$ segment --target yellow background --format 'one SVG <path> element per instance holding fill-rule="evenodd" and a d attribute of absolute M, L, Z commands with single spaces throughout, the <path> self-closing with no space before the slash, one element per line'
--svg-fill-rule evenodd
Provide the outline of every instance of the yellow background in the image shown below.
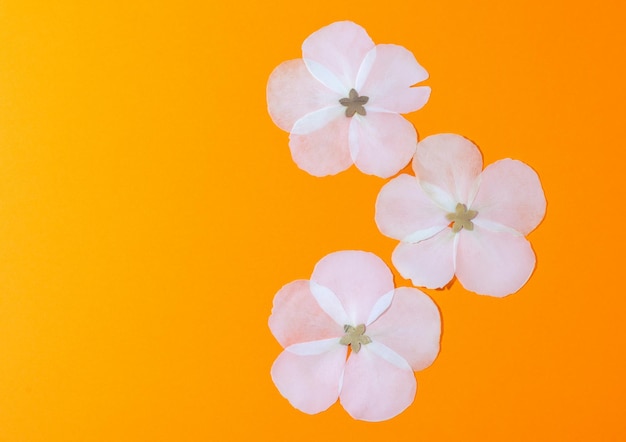
<path fill-rule="evenodd" d="M 624 233 L 625 8 L 622 1 L 335 1 L 120 1 L 59 1 L 7 0 L 0 2 L 0 441 L 31 441 L 378 440 L 529 441 L 626 440 Z M 376 424 L 353 421 L 338 404 L 320 415 L 308 416 L 292 408 L 273 386 L 268 370 L 281 349 L 266 327 L 274 294 L 284 283 L 309 276 L 316 262 L 330 252 L 346 249 L 372 250 L 388 263 L 396 242 L 379 234 L 374 223 L 374 200 L 385 180 L 350 170 L 334 177 L 315 178 L 298 169 L 289 157 L 288 135 L 273 125 L 266 111 L 265 88 L 268 75 L 281 61 L 301 57 L 300 44 L 309 34 L 332 21 L 350 19 L 364 26 L 376 43 L 395 43 L 409 48 L 431 75 L 432 98 L 424 109 L 408 116 L 422 136 L 443 132 L 463 133 L 482 148 L 486 165 L 506 156 L 522 160 L 539 172 L 548 200 L 547 217 L 530 238 L 539 260 L 534 276 L 520 292 L 502 300 L 476 296 L 455 283 L 450 290 L 428 292 L 441 308 L 444 325 L 441 355 L 431 367 L 419 373 L 416 402 L 396 419 Z"/>

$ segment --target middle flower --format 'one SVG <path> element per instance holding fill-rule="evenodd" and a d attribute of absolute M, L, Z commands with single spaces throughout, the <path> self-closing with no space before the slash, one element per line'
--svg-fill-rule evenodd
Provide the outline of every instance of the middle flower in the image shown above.
<path fill-rule="evenodd" d="M 299 167 L 316 176 L 332 175 L 347 169 L 352 164 L 365 173 L 387 178 L 394 175 L 408 163 L 415 152 L 417 135 L 412 124 L 398 114 L 416 111 L 425 105 L 430 95 L 430 86 L 410 87 L 428 78 L 428 73 L 420 66 L 411 52 L 400 46 L 387 44 L 375 45 L 364 29 L 351 21 L 335 22 L 315 32 L 306 39 L 302 46 L 303 58 L 282 63 L 270 75 L 267 88 L 268 111 L 273 120 L 281 129 L 290 132 L 290 146 L 292 157 Z"/>
<path fill-rule="evenodd" d="M 416 176 L 401 174 L 383 186 L 377 199 L 375 220 L 380 230 L 384 235 L 401 241 L 392 255 L 392 261 L 402 276 L 410 278 L 415 285 L 431 288 L 443 287 L 456 275 L 465 288 L 480 294 L 502 297 L 517 291 L 526 283 L 533 271 L 536 257 L 526 237 L 544 218 L 546 201 L 538 175 L 528 166 L 520 161 L 505 159 L 492 164 L 482 171 L 482 156 L 477 147 L 467 139 L 455 134 L 441 134 L 428 137 L 419 143 L 413 165 Z"/>

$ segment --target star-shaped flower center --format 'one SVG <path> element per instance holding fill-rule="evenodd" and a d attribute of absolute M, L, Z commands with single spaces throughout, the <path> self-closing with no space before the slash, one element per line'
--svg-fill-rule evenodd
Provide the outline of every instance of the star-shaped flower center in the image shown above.
<path fill-rule="evenodd" d="M 349 97 L 340 99 L 339 101 L 341 105 L 346 106 L 345 113 L 346 117 L 351 117 L 356 113 L 365 117 L 366 111 L 363 105 L 367 103 L 370 97 L 364 96 L 360 96 L 354 88 L 349 91 Z"/>
<path fill-rule="evenodd" d="M 365 328 L 365 324 L 361 324 L 356 327 L 349 325 L 344 325 L 344 330 L 346 333 L 340 340 L 340 344 L 345 345 L 351 346 L 351 349 L 357 354 L 360 350 L 362 345 L 368 344 L 372 342 L 371 338 L 365 335 L 364 336 Z"/>
<path fill-rule="evenodd" d="M 468 210 L 466 205 L 461 203 L 456 204 L 455 213 L 448 213 L 446 217 L 452 224 L 452 229 L 454 233 L 457 233 L 464 228 L 472 232 L 474 225 L 471 220 L 475 218 L 478 214 L 478 212 L 474 210 Z"/>

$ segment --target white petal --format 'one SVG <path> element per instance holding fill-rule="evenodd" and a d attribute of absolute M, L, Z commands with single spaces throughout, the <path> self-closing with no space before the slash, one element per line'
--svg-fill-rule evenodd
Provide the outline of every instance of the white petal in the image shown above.
<path fill-rule="evenodd" d="M 423 190 L 433 202 L 436 205 L 447 214 L 448 213 L 454 213 L 456 209 L 456 206 L 459 201 L 453 196 L 449 193 L 440 187 L 435 185 L 428 182 L 420 181 L 420 184 Z"/>
<path fill-rule="evenodd" d="M 302 135 L 311 133 L 323 128 L 337 119 L 345 118 L 345 108 L 340 105 L 330 106 L 307 114 L 295 122 L 291 130 L 292 134 Z"/>
<path fill-rule="evenodd" d="M 302 356 L 318 355 L 324 353 L 334 350 L 336 347 L 341 345 L 339 342 L 340 338 L 331 338 L 327 339 L 305 342 L 294 344 L 286 348 L 285 350 L 291 353 Z"/>
<path fill-rule="evenodd" d="M 375 321 L 375 320 L 389 308 L 393 299 L 395 290 L 392 290 L 378 299 L 378 300 L 372 309 L 365 324 L 368 325 Z"/>
<path fill-rule="evenodd" d="M 337 77 L 336 74 L 322 64 L 310 59 L 304 59 L 307 68 L 313 77 L 329 89 L 343 97 L 352 88 L 345 81 Z"/>
<path fill-rule="evenodd" d="M 310 281 L 310 289 L 313 296 L 322 310 L 326 313 L 338 324 L 342 326 L 349 323 L 350 320 L 339 299 L 332 291 L 332 290 L 319 284 L 314 281 Z"/>
<path fill-rule="evenodd" d="M 388 362 L 397 367 L 401 369 L 406 370 L 412 371 L 412 369 L 408 362 L 403 357 L 387 346 L 381 342 L 377 341 L 374 341 L 367 345 L 367 349 Z"/>

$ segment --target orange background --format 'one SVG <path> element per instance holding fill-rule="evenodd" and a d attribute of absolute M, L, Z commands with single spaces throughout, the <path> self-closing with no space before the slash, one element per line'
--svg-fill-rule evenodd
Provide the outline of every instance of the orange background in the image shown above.
<path fill-rule="evenodd" d="M 622 1 L 359 1 L 233 1 L 58 1 L 6 0 L 0 3 L 0 404 L 0 441 L 56 441 L 357 440 L 546 441 L 626 440 L 624 293 L 624 198 L 625 8 Z M 461 133 L 480 145 L 486 164 L 505 157 L 520 158 L 539 172 L 548 200 L 547 217 L 530 238 L 539 260 L 534 276 L 519 293 L 503 299 L 476 296 L 455 283 L 450 290 L 428 292 L 440 307 L 445 325 L 440 356 L 430 368 L 416 374 L 419 384 L 415 403 L 396 419 L 376 424 L 353 421 L 338 404 L 320 415 L 308 416 L 292 408 L 273 386 L 268 370 L 281 349 L 266 327 L 274 294 L 284 283 L 309 276 L 316 262 L 330 252 L 346 249 L 372 250 L 388 263 L 396 242 L 379 234 L 374 223 L 374 200 L 385 180 L 351 171 L 321 179 L 308 176 L 290 160 L 287 134 L 273 125 L 266 111 L 265 88 L 268 75 L 281 61 L 300 57 L 300 43 L 320 26 L 346 18 L 363 25 L 376 43 L 397 43 L 410 49 L 431 75 L 432 98 L 424 109 L 408 116 L 422 136 L 443 132 Z"/>

